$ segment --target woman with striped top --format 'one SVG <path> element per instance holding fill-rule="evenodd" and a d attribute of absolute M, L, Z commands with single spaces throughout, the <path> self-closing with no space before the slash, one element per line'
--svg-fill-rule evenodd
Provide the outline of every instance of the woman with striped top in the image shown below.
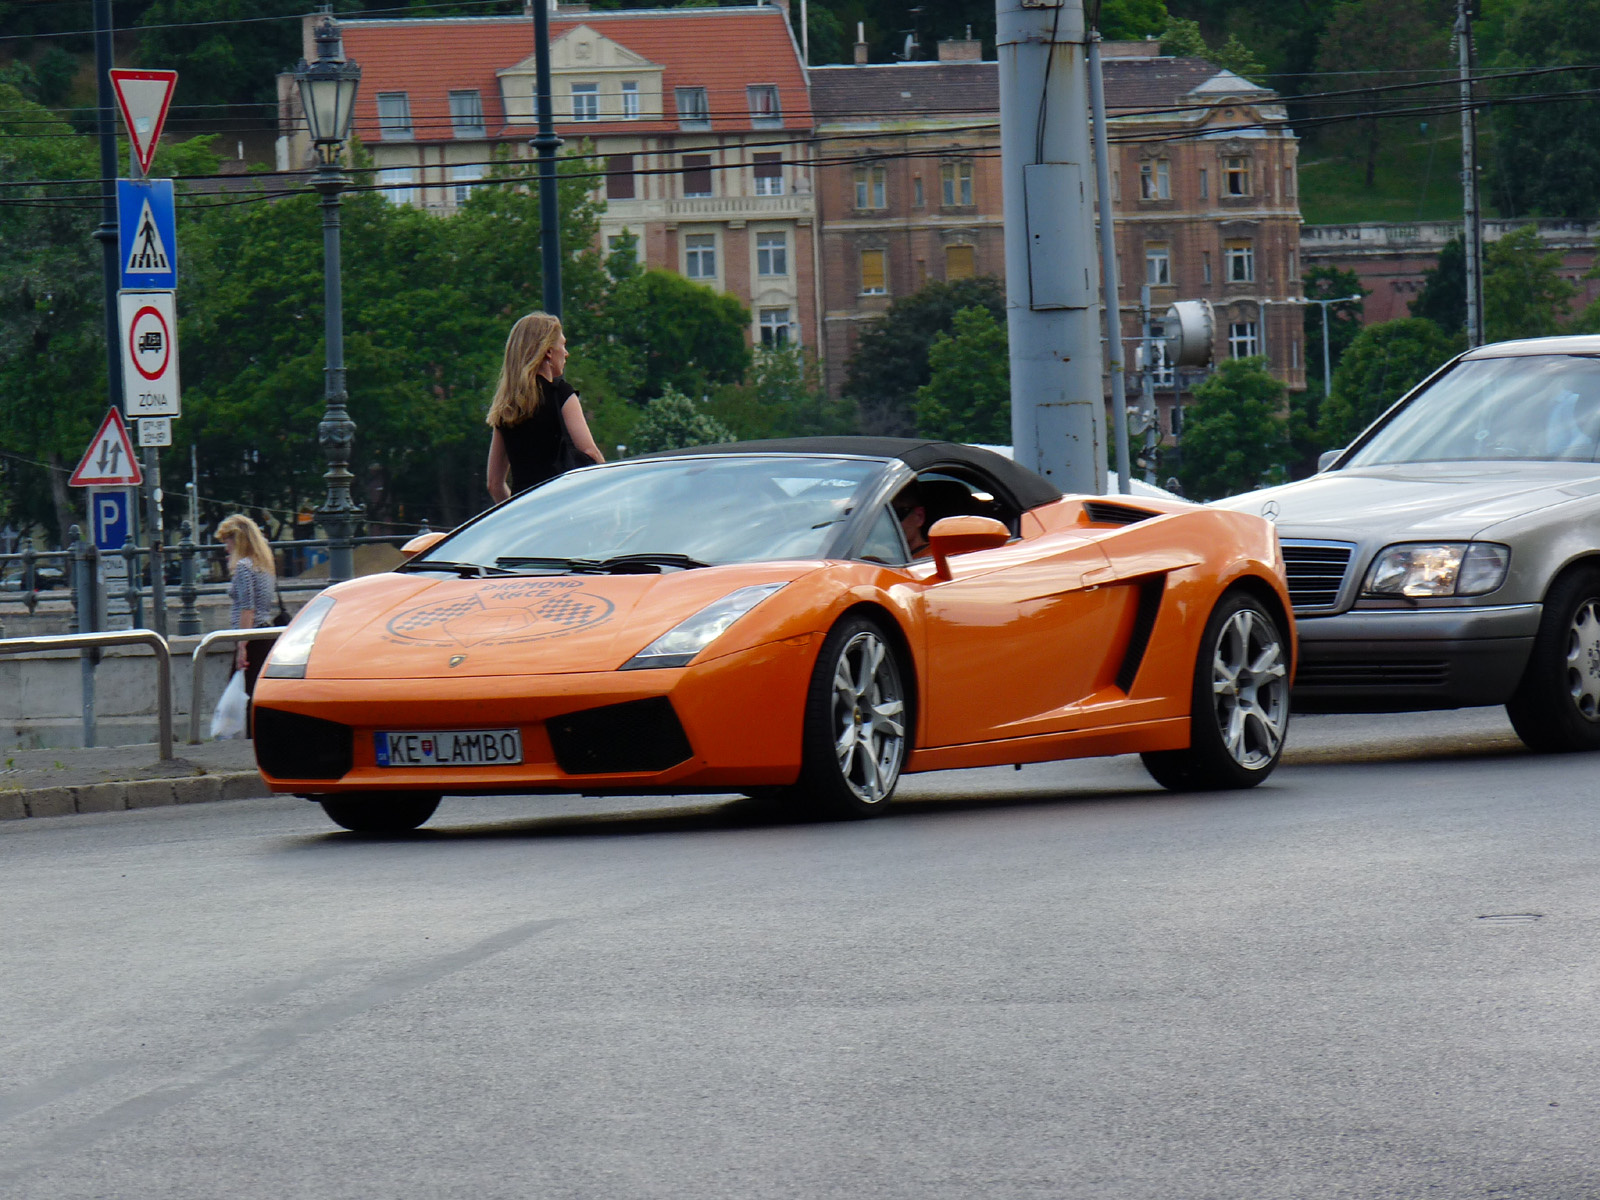
<path fill-rule="evenodd" d="M 241 514 L 232 514 L 217 526 L 217 536 L 227 550 L 231 579 L 229 590 L 231 629 L 245 629 L 271 625 L 276 584 L 274 555 L 262 531 L 252 519 Z M 245 671 L 245 691 L 250 695 L 272 644 L 265 640 L 238 642 L 234 668 Z"/>

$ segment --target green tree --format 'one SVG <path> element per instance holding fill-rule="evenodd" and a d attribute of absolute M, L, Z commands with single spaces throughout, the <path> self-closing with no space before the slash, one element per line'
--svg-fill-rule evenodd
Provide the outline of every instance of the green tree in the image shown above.
<path fill-rule="evenodd" d="M 139 62 L 177 69 L 180 77 L 177 104 L 269 103 L 275 101 L 276 74 L 292 67 L 301 54 L 301 26 L 298 19 L 259 19 L 264 18 L 298 18 L 308 10 L 302 0 L 155 0 L 140 17 Z M 242 19 L 251 19 L 251 25 L 237 24 Z"/>
<path fill-rule="evenodd" d="M 1546 249 L 1535 226 L 1527 224 L 1487 246 L 1484 262 L 1484 309 L 1485 341 L 1494 341 L 1554 335 L 1562 329 L 1578 288 L 1560 274 L 1561 253 Z"/>
<path fill-rule="evenodd" d="M 1594 98 L 1593 71 L 1575 71 L 1524 79 L 1505 79 L 1488 83 L 1490 95 L 1509 96 L 1531 92 L 1554 93 L 1555 98 L 1539 103 L 1514 103 L 1494 108 L 1494 153 L 1489 160 L 1490 192 L 1506 215 L 1590 218 L 1600 213 L 1600 101 Z M 1600 0 L 1511 0 L 1494 16 L 1498 49 L 1484 63 L 1496 72 L 1591 64 L 1600 61 Z"/>
<path fill-rule="evenodd" d="M 930 375 L 928 352 L 936 335 L 952 331 L 956 312 L 975 305 L 988 309 L 997 322 L 1004 322 L 1004 292 L 1001 283 L 990 276 L 951 282 L 931 282 L 915 293 L 892 303 L 884 316 L 862 333 L 847 367 L 843 392 L 856 403 L 859 427 L 863 433 L 899 436 L 914 432 L 917 389 L 928 382 Z"/>
<path fill-rule="evenodd" d="M 756 346 L 745 379 L 738 384 L 720 387 L 706 410 L 730 429 L 739 440 L 833 435 L 853 432 L 853 410 L 848 403 L 829 399 L 822 384 L 815 357 L 800 346 Z"/>
<path fill-rule="evenodd" d="M 719 383 L 732 383 L 742 378 L 751 358 L 746 342 L 749 314 L 737 299 L 663 270 L 648 270 L 618 283 L 610 294 L 604 325 L 616 344 L 639 357 L 640 369 L 633 399 L 662 395 L 668 387 L 698 394 Z"/>
<path fill-rule="evenodd" d="M 1372 293 L 1363 287 L 1359 275 L 1354 271 L 1318 266 L 1305 271 L 1304 290 L 1307 299 L 1330 299 L 1352 296 L 1364 297 Z M 1363 301 L 1328 305 L 1328 335 L 1330 366 L 1336 369 L 1343 354 L 1362 328 Z M 1323 390 L 1322 356 L 1323 326 L 1322 305 L 1306 305 L 1303 315 L 1308 380 L 1320 394 Z"/>
<path fill-rule="evenodd" d="M 1266 67 L 1255 53 L 1234 33 L 1230 32 L 1223 43 L 1215 49 L 1208 45 L 1197 21 L 1176 16 L 1169 18 L 1161 34 L 1161 51 L 1163 55 L 1202 58 L 1252 81 L 1258 81 L 1266 76 Z"/>
<path fill-rule="evenodd" d="M 1170 20 L 1164 0 L 1105 0 L 1100 6 L 1097 25 L 1102 36 L 1109 40 L 1142 40 L 1148 36 L 1161 34 Z"/>
<path fill-rule="evenodd" d="M 1162 55 L 1178 57 L 1209 57 L 1210 50 L 1201 31 L 1198 21 L 1174 16 L 1170 18 L 1160 37 Z"/>
<path fill-rule="evenodd" d="M 664 388 L 661 395 L 649 401 L 634 427 L 629 448 L 631 453 L 643 453 L 730 442 L 736 439 L 733 431 L 699 407 L 695 401 L 668 384 Z"/>
<path fill-rule="evenodd" d="M 1011 409 L 1007 330 L 985 306 L 973 306 L 959 310 L 954 316 L 953 333 L 938 333 L 929 350 L 930 380 L 917 391 L 916 418 L 918 435 L 952 441 L 1008 445 L 1011 440 Z"/>
<path fill-rule="evenodd" d="M 1323 406 L 1319 428 L 1324 447 L 1345 447 L 1382 412 L 1461 349 L 1459 340 L 1443 333 L 1433 322 L 1418 318 L 1406 318 L 1368 326 L 1359 333 L 1345 353 L 1334 375 L 1332 394 Z"/>
<path fill-rule="evenodd" d="M 1430 320 L 1447 334 L 1457 334 L 1464 328 L 1466 311 L 1466 274 L 1464 241 L 1458 234 L 1442 247 L 1435 266 L 1424 272 L 1422 289 L 1408 307 L 1411 316 Z"/>
<path fill-rule="evenodd" d="M 1198 500 L 1210 500 L 1243 492 L 1281 479 L 1283 458 L 1288 450 L 1286 424 L 1280 415 L 1286 389 L 1266 371 L 1263 357 L 1224 360 L 1213 374 L 1195 388 L 1193 401 L 1185 410 L 1179 477 L 1186 497 Z"/>

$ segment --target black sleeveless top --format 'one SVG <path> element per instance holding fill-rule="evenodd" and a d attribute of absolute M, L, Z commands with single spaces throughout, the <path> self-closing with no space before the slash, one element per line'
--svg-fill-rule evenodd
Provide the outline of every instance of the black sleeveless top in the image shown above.
<path fill-rule="evenodd" d="M 562 473 L 559 456 L 565 434 L 562 407 L 577 392 L 562 376 L 550 382 L 539 376 L 540 402 L 532 414 L 515 424 L 499 426 L 499 430 L 509 458 L 511 492 L 517 493 Z"/>

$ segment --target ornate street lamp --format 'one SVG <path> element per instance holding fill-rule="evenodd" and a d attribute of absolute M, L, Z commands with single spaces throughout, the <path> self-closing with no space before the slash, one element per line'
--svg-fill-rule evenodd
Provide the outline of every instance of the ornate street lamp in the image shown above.
<path fill-rule="evenodd" d="M 321 196 L 325 259 L 325 413 L 319 425 L 319 441 L 328 465 L 326 498 L 318 513 L 330 537 L 329 579 L 340 580 L 352 577 L 354 523 L 363 510 L 351 498 L 350 457 L 356 425 L 348 415 L 343 343 L 339 195 L 350 183 L 339 162 L 344 142 L 348 139 L 361 72 L 358 64 L 344 61 L 340 30 L 331 17 L 324 17 L 314 30 L 318 57 L 313 64 L 301 58 L 295 71 L 303 107 L 319 161 L 311 184 Z"/>

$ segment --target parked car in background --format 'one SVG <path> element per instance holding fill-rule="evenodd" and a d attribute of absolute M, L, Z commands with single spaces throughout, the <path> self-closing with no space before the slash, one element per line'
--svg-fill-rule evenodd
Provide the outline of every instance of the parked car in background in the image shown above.
<path fill-rule="evenodd" d="M 1295 707 L 1312 711 L 1399 711 L 1504 704 L 1519 736 L 1534 750 L 1600 749 L 1600 336 L 1527 339 L 1482 347 L 1458 356 L 1403 397 L 1312 478 L 1223 500 L 1221 506 L 1275 520 L 1282 541 L 1301 646 Z"/>

